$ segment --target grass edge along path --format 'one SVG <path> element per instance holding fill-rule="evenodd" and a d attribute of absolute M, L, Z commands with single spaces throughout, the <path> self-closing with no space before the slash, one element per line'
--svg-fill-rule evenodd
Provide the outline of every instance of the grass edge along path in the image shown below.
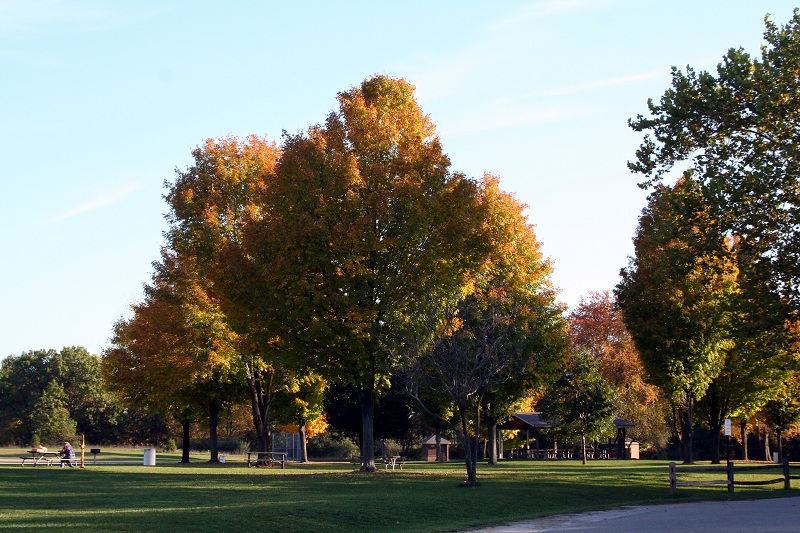
<path fill-rule="evenodd" d="M 578 461 L 503 461 L 499 467 L 479 466 L 479 487 L 463 488 L 464 463 L 454 462 L 444 464 L 412 462 L 401 471 L 381 471 L 371 475 L 353 472 L 350 464 L 338 463 L 287 464 L 287 468 L 245 468 L 242 463 L 141 466 L 89 465 L 85 470 L 11 465 L 0 465 L 0 529 L 51 531 L 170 531 L 284 532 L 303 531 L 416 532 L 459 531 L 551 515 L 608 509 L 620 506 L 732 498 L 723 487 L 702 487 L 680 490 L 677 497 L 669 496 L 668 461 L 597 461 L 584 466 Z M 735 490 L 734 500 L 797 495 L 796 491 L 769 486 Z M 800 483 L 793 481 L 793 489 L 800 488 Z"/>

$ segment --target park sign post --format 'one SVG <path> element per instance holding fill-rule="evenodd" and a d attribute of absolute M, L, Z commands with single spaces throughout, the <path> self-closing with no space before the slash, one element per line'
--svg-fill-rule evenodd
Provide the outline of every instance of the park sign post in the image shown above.
<path fill-rule="evenodd" d="M 730 449 L 729 442 L 732 431 L 731 424 L 731 419 L 727 417 L 724 421 L 724 433 L 726 437 L 726 461 L 730 463 Z"/>

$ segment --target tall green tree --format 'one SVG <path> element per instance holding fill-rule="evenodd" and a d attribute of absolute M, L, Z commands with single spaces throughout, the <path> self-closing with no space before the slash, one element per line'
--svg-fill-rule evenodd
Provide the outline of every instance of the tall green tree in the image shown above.
<path fill-rule="evenodd" d="M 122 409 L 119 402 L 109 391 L 100 371 L 100 359 L 82 347 L 65 347 L 59 352 L 52 350 L 38 350 L 4 358 L 0 372 L 0 440 L 7 443 L 30 444 L 35 433 L 42 443 L 51 444 L 66 436 L 72 437 L 77 433 L 84 434 L 93 443 L 112 442 L 115 437 L 117 417 Z"/>
<path fill-rule="evenodd" d="M 754 279 L 789 303 L 791 312 L 796 314 L 800 308 L 800 150 L 800 76 L 800 13 L 796 9 L 792 18 L 785 26 L 778 26 L 766 18 L 765 42 L 758 59 L 740 48 L 729 50 L 714 72 L 673 69 L 671 86 L 658 102 L 648 101 L 649 116 L 640 115 L 629 122 L 634 131 L 647 133 L 630 168 L 644 177 L 643 187 L 654 187 L 678 165 L 687 167 L 701 184 L 708 202 L 714 208 L 722 229 L 737 236 L 741 264 L 747 263 Z"/>
<path fill-rule="evenodd" d="M 713 210 L 705 202 L 698 183 L 686 175 L 672 187 L 658 186 L 652 194 L 640 220 L 634 243 L 636 254 L 622 273 L 615 292 L 627 327 L 640 353 L 649 381 L 662 389 L 667 397 L 682 409 L 682 440 L 685 463 L 693 462 L 694 403 L 705 394 L 712 381 L 721 372 L 727 352 L 734 346 L 730 333 L 732 321 L 732 301 L 739 291 L 736 282 L 737 272 L 730 243 L 721 231 Z"/>
<path fill-rule="evenodd" d="M 555 379 L 546 390 L 537 407 L 547 419 L 553 422 L 555 433 L 565 440 L 580 438 L 583 464 L 587 464 L 587 440 L 595 441 L 612 434 L 614 417 L 613 406 L 614 395 L 613 390 L 601 374 L 598 361 L 586 352 L 577 352 L 569 363 L 562 368 Z"/>

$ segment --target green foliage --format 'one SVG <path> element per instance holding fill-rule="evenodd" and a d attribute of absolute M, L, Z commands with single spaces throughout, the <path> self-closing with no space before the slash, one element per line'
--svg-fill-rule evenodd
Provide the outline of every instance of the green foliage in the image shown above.
<path fill-rule="evenodd" d="M 121 410 L 119 403 L 109 392 L 101 374 L 99 358 L 80 347 L 65 347 L 60 353 L 53 350 L 40 350 L 4 358 L 0 372 L 0 443 L 31 443 L 35 435 L 47 445 L 79 433 L 100 443 L 103 438 L 113 439 L 118 415 Z"/>
<path fill-rule="evenodd" d="M 326 382 L 314 373 L 307 373 L 302 375 L 295 374 L 287 378 L 284 382 L 284 387 L 276 393 L 273 405 L 273 412 L 276 422 L 283 424 L 290 424 L 301 426 L 320 418 L 323 414 L 326 386 Z"/>
<path fill-rule="evenodd" d="M 716 69 L 716 74 L 687 67 L 686 73 L 673 68 L 672 85 L 657 102 L 648 101 L 650 117 L 640 115 L 629 123 L 634 130 L 647 133 L 634 162 L 628 164 L 631 169 L 646 176 L 642 186 L 649 187 L 659 182 L 679 163 L 687 166 L 692 174 L 702 185 L 705 196 L 719 218 L 721 226 L 741 240 L 740 248 L 759 279 L 768 283 L 767 288 L 791 303 L 796 312 L 800 307 L 800 233 L 800 159 L 797 148 L 800 144 L 800 78 L 796 75 L 800 68 L 800 13 L 796 9 L 792 18 L 783 28 L 767 19 L 760 59 L 752 57 L 742 49 L 730 49 Z"/>
<path fill-rule="evenodd" d="M 790 22 L 781 27 L 766 18 L 765 43 L 759 57 L 753 57 L 742 49 L 730 49 L 714 72 L 672 69 L 672 84 L 658 102 L 648 101 L 649 114 L 628 122 L 633 129 L 646 134 L 630 168 L 646 178 L 640 186 L 653 189 L 653 197 L 662 195 L 663 183 L 676 166 L 685 168 L 682 180 L 696 182 L 696 195 L 705 205 L 704 211 L 713 219 L 713 226 L 696 225 L 698 232 L 728 236 L 737 271 L 738 294 L 727 304 L 735 318 L 729 322 L 730 337 L 734 342 L 712 384 L 711 395 L 702 406 L 707 415 L 712 432 L 717 432 L 722 418 L 732 414 L 745 420 L 780 391 L 790 370 L 797 368 L 796 347 L 792 346 L 800 304 L 800 158 L 797 148 L 800 144 L 800 77 L 800 11 L 795 10 Z M 710 256 L 722 259 L 726 254 L 715 253 Z M 631 288 L 630 277 L 621 286 Z"/>
<path fill-rule="evenodd" d="M 673 188 L 658 186 L 651 196 L 648 206 L 643 212 L 634 242 L 636 255 L 621 273 L 622 278 L 616 289 L 617 299 L 627 326 L 641 355 L 649 381 L 660 387 L 672 401 L 681 404 L 688 394 L 700 399 L 722 368 L 727 351 L 733 347 L 730 331 L 733 321 L 732 302 L 738 291 L 736 280 L 737 271 L 730 246 L 721 232 L 711 209 L 704 201 L 696 181 L 684 176 Z"/>
<path fill-rule="evenodd" d="M 77 423 L 70 417 L 69 411 L 66 406 L 64 388 L 57 382 L 51 381 L 33 406 L 33 415 L 31 419 L 31 431 L 40 438 L 42 442 L 52 446 L 61 441 L 74 438 Z"/>
<path fill-rule="evenodd" d="M 800 385 L 797 384 L 796 378 L 790 382 L 786 389 L 764 405 L 763 411 L 767 416 L 770 426 L 780 435 L 784 434 L 791 428 L 800 422 Z"/>
<path fill-rule="evenodd" d="M 353 456 L 358 456 L 360 453 L 358 445 L 349 438 L 330 432 L 325 432 L 309 439 L 308 444 L 308 451 L 309 457 L 320 458 L 347 458 Z"/>
<path fill-rule="evenodd" d="M 637 440 L 645 446 L 651 444 L 663 450 L 670 436 L 670 427 L 666 420 L 671 407 L 659 388 L 645 381 L 644 368 L 638 351 L 625 325 L 621 312 L 611 291 L 589 293 L 569 315 L 570 335 L 577 350 L 589 352 L 599 363 L 599 369 L 604 378 L 614 390 L 614 414 L 636 425 L 628 430 L 627 436 Z"/>
<path fill-rule="evenodd" d="M 578 352 L 565 368 L 564 367 L 547 389 L 537 405 L 537 409 L 542 412 L 545 418 L 552 421 L 555 426 L 554 431 L 564 440 L 569 441 L 582 438 L 592 441 L 599 441 L 613 433 L 613 403 L 614 397 L 612 389 L 603 378 L 597 361 L 587 352 Z"/>

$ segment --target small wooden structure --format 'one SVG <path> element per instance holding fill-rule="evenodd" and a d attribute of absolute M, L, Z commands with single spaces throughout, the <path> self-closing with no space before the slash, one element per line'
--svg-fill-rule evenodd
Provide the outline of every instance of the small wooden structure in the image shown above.
<path fill-rule="evenodd" d="M 424 461 L 435 462 L 437 459 L 436 435 L 420 442 L 422 446 L 422 455 L 421 459 Z M 440 438 L 439 442 L 442 458 L 443 456 L 443 461 L 449 461 L 449 447 L 451 443 L 448 439 Z"/>

